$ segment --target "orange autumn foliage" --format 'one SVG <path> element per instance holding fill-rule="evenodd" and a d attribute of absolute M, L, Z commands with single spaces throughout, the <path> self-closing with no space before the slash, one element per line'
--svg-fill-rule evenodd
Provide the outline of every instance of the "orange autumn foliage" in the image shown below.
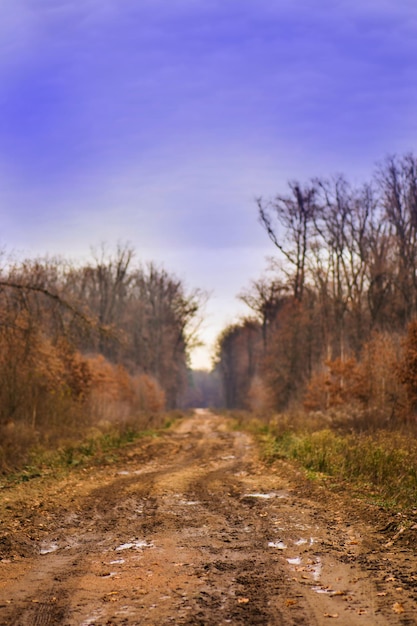
<path fill-rule="evenodd" d="M 133 376 L 121 365 L 114 365 L 99 354 L 86 358 L 91 377 L 91 393 L 97 405 L 98 401 L 101 406 L 111 403 L 119 403 L 138 411 L 144 411 L 159 412 L 165 408 L 165 394 L 155 379 L 145 374 Z"/>
<path fill-rule="evenodd" d="M 338 406 L 346 404 L 359 396 L 361 392 L 363 382 L 358 362 L 353 358 L 344 359 L 338 358 L 332 361 L 328 359 L 324 364 L 326 369 L 312 376 L 306 391 L 304 399 L 304 407 L 308 410 L 326 410 L 332 407 Z"/>
<path fill-rule="evenodd" d="M 398 368 L 399 350 L 398 343 L 393 336 L 385 333 L 375 333 L 370 340 L 364 347 L 359 361 L 353 357 L 325 361 L 323 369 L 312 376 L 304 397 L 304 407 L 308 410 L 326 410 L 330 408 L 346 405 L 358 404 L 363 407 L 376 409 L 384 412 L 389 417 L 403 402 L 403 391 L 398 376 Z"/>

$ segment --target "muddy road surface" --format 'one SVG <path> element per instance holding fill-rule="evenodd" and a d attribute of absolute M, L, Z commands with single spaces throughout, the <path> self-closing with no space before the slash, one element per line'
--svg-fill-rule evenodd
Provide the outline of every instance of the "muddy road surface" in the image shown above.
<path fill-rule="evenodd" d="M 157 438 L 142 440 L 119 451 L 117 460 L 106 466 L 79 469 L 64 478 L 43 477 L 2 491 L 0 547 L 0 624 L 21 626 L 76 625 L 218 625 L 222 624 L 309 625 L 333 623 L 340 625 L 374 625 L 417 624 L 417 563 L 413 531 L 401 527 L 401 518 L 388 518 L 376 508 L 309 484 L 292 466 L 280 462 L 269 468 L 260 461 L 255 443 L 248 434 L 230 430 L 225 418 L 201 410 Z"/>

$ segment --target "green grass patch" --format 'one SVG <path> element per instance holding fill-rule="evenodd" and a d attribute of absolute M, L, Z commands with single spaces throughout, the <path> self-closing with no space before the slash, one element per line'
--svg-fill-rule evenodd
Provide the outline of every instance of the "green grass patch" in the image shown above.
<path fill-rule="evenodd" d="M 365 495 L 386 506 L 405 507 L 416 507 L 417 499 L 417 442 L 415 438 L 400 433 L 381 431 L 371 434 L 340 434 L 327 428 L 312 432 L 286 430 L 277 432 L 271 426 L 268 433 L 258 431 L 265 459 L 271 462 L 278 458 L 296 460 L 306 469 L 309 477 L 326 476 L 349 483 Z"/>
<path fill-rule="evenodd" d="M 180 418 L 185 415 L 177 411 L 167 414 L 159 427 L 151 428 L 142 428 L 134 423 L 114 426 L 104 433 L 97 428 L 90 435 L 81 440 L 76 441 L 72 439 L 65 442 L 57 443 L 52 450 L 50 446 L 39 445 L 32 448 L 28 453 L 28 460 L 21 468 L 10 472 L 3 477 L 3 485 L 24 482 L 52 473 L 60 476 L 76 468 L 83 467 L 114 464 L 120 459 L 118 452 L 122 449 L 145 437 L 159 437 L 163 431 L 168 429 Z"/>

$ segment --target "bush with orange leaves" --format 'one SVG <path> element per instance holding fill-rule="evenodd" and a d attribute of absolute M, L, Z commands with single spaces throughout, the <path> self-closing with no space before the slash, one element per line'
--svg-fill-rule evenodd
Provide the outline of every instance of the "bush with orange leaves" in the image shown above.
<path fill-rule="evenodd" d="M 26 314 L 21 313 L 13 321 L 13 325 L 0 325 L 0 375 L 2 382 L 0 389 L 0 424 L 21 423 L 36 429 L 46 426 L 55 426 L 62 420 L 68 422 L 68 410 L 87 392 L 90 381 L 89 373 L 83 358 L 70 348 L 69 344 L 62 342 L 55 343 L 35 326 Z"/>
<path fill-rule="evenodd" d="M 344 359 L 338 358 L 334 360 L 327 360 L 324 364 L 326 369 L 315 374 L 311 379 L 304 398 L 304 407 L 308 410 L 326 410 L 330 408 L 346 404 L 357 398 L 361 393 L 363 382 L 358 362 L 353 358 Z"/>
<path fill-rule="evenodd" d="M 415 421 L 417 416 L 417 320 L 413 320 L 409 325 L 406 337 L 403 341 L 403 354 L 397 368 L 398 379 L 405 389 L 406 397 L 406 401 L 404 407 L 403 415 L 406 421 Z"/>
<path fill-rule="evenodd" d="M 304 407 L 310 411 L 318 410 L 323 411 L 333 408 L 354 405 L 378 415 L 384 421 L 398 417 L 404 404 L 404 390 L 398 375 L 398 364 L 400 356 L 400 343 L 397 337 L 391 334 L 380 332 L 374 334 L 364 346 L 360 361 L 352 357 L 325 361 L 323 369 L 312 377 L 306 391 L 304 398 Z"/>
<path fill-rule="evenodd" d="M 121 365 L 113 365 L 101 355 L 97 354 L 86 358 L 91 378 L 91 386 L 89 392 L 89 403 L 93 424 L 101 421 L 116 422 L 124 422 L 136 414 L 144 412 L 149 412 L 153 413 L 162 411 L 165 406 L 165 397 L 163 391 L 154 378 L 144 374 L 133 376 Z"/>

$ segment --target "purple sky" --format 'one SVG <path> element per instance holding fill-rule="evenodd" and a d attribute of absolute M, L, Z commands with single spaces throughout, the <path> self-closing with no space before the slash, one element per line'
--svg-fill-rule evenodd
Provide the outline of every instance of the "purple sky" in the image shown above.
<path fill-rule="evenodd" d="M 192 287 L 199 286 L 212 292 L 203 334 L 208 343 L 244 309 L 234 296 L 266 267 L 265 256 L 274 251 L 258 223 L 254 196 L 270 196 L 285 189 L 286 180 L 343 172 L 355 182 L 369 177 L 377 161 L 389 154 L 415 150 L 417 129 L 417 4 L 412 0 L 70 0 L 2 0 L 0 11 L 0 196 L 2 211 L 1 244 L 23 255 L 64 254 L 74 258 L 87 258 L 91 246 L 128 240 L 137 248 L 139 259 L 158 261 Z M 195 364 L 208 364 L 208 348 L 195 355 Z"/>

